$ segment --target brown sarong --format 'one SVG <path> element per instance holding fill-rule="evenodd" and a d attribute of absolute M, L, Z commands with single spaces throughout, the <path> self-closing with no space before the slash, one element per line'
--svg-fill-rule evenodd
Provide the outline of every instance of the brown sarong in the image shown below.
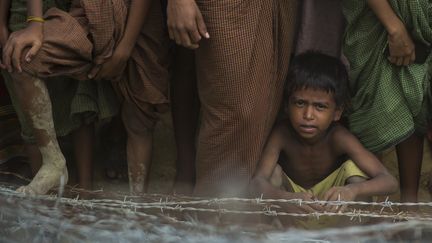
<path fill-rule="evenodd" d="M 314 0 L 303 0 L 301 3 L 301 9 L 299 12 L 298 31 L 295 42 L 295 53 L 298 54 L 310 50 L 320 51 L 321 52 L 336 57 L 341 57 L 342 42 L 342 38 L 344 30 L 344 19 L 340 0 L 328 0 L 324 1 Z"/>
<path fill-rule="evenodd" d="M 93 67 L 104 63 L 112 54 L 114 49 L 123 35 L 127 21 L 127 15 L 129 4 L 129 0 L 113 0 L 109 1 L 101 0 L 77 0 L 72 3 L 69 13 L 63 11 L 53 7 L 47 11 L 44 17 L 46 21 L 44 25 L 44 42 L 42 48 L 30 63 L 24 65 L 24 70 L 32 75 L 42 77 L 69 76 L 79 80 L 86 80 L 89 70 Z M 142 112 L 134 115 L 139 116 L 139 120 L 144 120 L 147 127 L 152 126 L 156 117 L 154 113 L 161 110 L 159 106 L 166 107 L 168 103 L 168 84 L 169 78 L 168 69 L 170 62 L 169 40 L 163 28 L 163 17 L 159 1 L 152 1 L 153 3 L 148 16 L 124 73 L 120 79 L 113 82 L 114 87 L 119 91 L 127 104 L 134 107 L 133 109 Z M 155 104 L 158 108 L 151 107 Z M 150 113 L 146 115 L 141 113 Z"/>
<path fill-rule="evenodd" d="M 202 13 L 210 35 L 210 39 L 201 41 L 200 47 L 196 52 L 196 60 L 199 96 L 202 106 L 202 120 L 199 132 L 197 147 L 196 176 L 195 194 L 200 195 L 219 195 L 223 196 L 240 195 L 244 193 L 258 162 L 266 139 L 275 120 L 280 105 L 291 52 L 297 1 L 293 0 L 220 0 L 216 1 L 196 0 Z"/>

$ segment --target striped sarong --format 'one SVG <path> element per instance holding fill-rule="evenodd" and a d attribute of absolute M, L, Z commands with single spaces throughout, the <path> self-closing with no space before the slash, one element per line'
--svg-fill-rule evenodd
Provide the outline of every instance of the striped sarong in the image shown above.
<path fill-rule="evenodd" d="M 379 152 L 391 146 L 398 144 L 416 131 L 424 132 L 426 128 L 426 113 L 428 109 L 428 95 L 430 83 L 430 76 L 428 72 L 431 59 L 430 54 L 426 64 L 413 64 L 406 67 L 399 67 L 390 63 L 384 53 L 387 46 L 387 32 L 365 1 L 351 0 L 342 1 L 343 12 L 347 21 L 343 50 L 350 63 L 350 89 L 352 93 L 352 110 L 348 117 L 351 131 L 358 137 L 365 147 L 374 152 Z M 402 0 L 388 0 L 392 7 L 410 32 L 412 38 L 430 45 L 432 41 L 432 19 L 431 2 L 427 0 L 410 1 Z"/>
<path fill-rule="evenodd" d="M 282 92 L 288 68 L 292 46 L 297 6 L 297 1 L 291 0 L 220 0 L 216 1 L 198 0 L 196 2 L 203 15 L 210 36 L 210 40 L 202 40 L 196 54 L 198 89 L 202 110 L 202 119 L 199 131 L 197 146 L 196 175 L 195 195 L 221 195 L 226 196 L 243 194 L 256 168 L 266 139 L 274 122 L 281 103 Z"/>
<path fill-rule="evenodd" d="M 100 0 L 73 0 L 69 13 L 55 8 L 49 9 L 44 16 L 46 20 L 44 25 L 45 39 L 41 49 L 31 62 L 24 65 L 23 69 L 30 74 L 41 77 L 68 76 L 80 80 L 86 80 L 88 71 L 95 66 L 99 66 L 111 57 L 114 49 L 123 35 L 126 25 L 129 4 L 129 0 L 114 0 L 110 1 Z M 163 21 L 162 12 L 159 1 L 153 1 L 147 20 L 139 36 L 125 70 L 121 78 L 112 84 L 129 106 L 136 111 L 133 114 L 139 117 L 145 127 L 151 128 L 157 118 L 156 113 L 167 108 L 168 102 L 168 89 L 170 57 L 169 40 L 163 28 Z M 126 119 L 127 128 L 131 119 Z"/>

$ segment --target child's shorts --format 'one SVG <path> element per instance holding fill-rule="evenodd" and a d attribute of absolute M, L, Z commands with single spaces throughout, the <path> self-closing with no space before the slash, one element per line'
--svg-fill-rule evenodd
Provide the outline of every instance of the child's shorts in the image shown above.
<path fill-rule="evenodd" d="M 355 163 L 351 160 L 348 160 L 342 164 L 339 168 L 334 171 L 328 176 L 317 184 L 312 187 L 308 189 L 303 188 L 295 183 L 283 172 L 282 187 L 285 188 L 292 188 L 293 192 L 309 192 L 316 196 L 321 195 L 328 191 L 331 187 L 343 186 L 346 184 L 346 180 L 351 177 L 356 176 L 362 177 L 368 180 L 368 176 L 357 167 Z"/>

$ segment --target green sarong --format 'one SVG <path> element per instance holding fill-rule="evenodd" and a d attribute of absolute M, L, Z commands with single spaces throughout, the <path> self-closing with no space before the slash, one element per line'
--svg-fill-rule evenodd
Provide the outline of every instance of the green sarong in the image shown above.
<path fill-rule="evenodd" d="M 51 100 L 53 113 L 53 118 L 57 136 L 64 136 L 84 124 L 88 124 L 95 121 L 109 118 L 117 114 L 119 109 L 119 103 L 110 81 L 79 81 L 66 77 L 45 78 Z M 26 8 L 27 0 L 15 0 L 11 2 L 9 22 L 9 30 L 16 31 L 26 27 L 27 7 Z M 21 126 L 23 138 L 28 142 L 33 142 L 33 135 L 31 127 L 21 111 L 13 90 L 10 75 L 6 72 L 2 72 L 14 106 L 16 110 Z M 51 7 L 57 7 L 63 10 L 67 11 L 71 4 L 71 0 L 43 0 L 44 12 Z"/>
<path fill-rule="evenodd" d="M 353 0 L 343 0 L 342 5 L 347 24 L 344 40 L 343 51 L 350 63 L 350 88 L 352 96 L 352 109 L 348 116 L 349 123 L 351 131 L 359 138 L 366 148 L 374 152 L 379 152 L 391 146 L 398 144 L 416 131 L 422 132 L 426 130 L 427 119 L 426 114 L 429 106 L 428 97 L 430 78 L 428 71 L 431 61 L 431 54 L 424 64 L 412 64 L 406 67 L 399 67 L 390 63 L 384 53 L 387 46 L 387 32 L 365 1 Z M 432 41 L 432 19 L 431 2 L 427 0 L 408 1 L 404 0 L 388 0 L 392 7 L 410 32 L 412 38 L 430 45 Z"/>

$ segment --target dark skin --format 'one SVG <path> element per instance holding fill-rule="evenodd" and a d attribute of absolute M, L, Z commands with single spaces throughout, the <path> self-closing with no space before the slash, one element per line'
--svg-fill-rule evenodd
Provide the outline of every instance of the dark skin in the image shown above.
<path fill-rule="evenodd" d="M 167 7 L 167 23 L 169 35 L 170 39 L 174 40 L 177 45 L 183 46 L 190 49 L 197 49 L 199 46 L 199 42 L 203 39 L 209 39 L 210 37 L 202 15 L 195 1 L 196 0 L 169 0 Z"/>
<path fill-rule="evenodd" d="M 325 91 L 308 89 L 302 89 L 294 92 L 290 97 L 286 110 L 290 120 L 286 120 L 274 128 L 269 138 L 258 166 L 250 185 L 251 192 L 257 196 L 262 194 L 268 198 L 282 198 L 291 199 L 298 198 L 309 201 L 316 199 L 328 201 L 334 201 L 338 200 L 349 201 L 372 196 L 389 194 L 397 191 L 398 185 L 396 180 L 386 169 L 375 156 L 364 148 L 353 134 L 343 127 L 333 123 L 341 118 L 342 109 L 337 107 L 332 94 Z M 338 187 L 334 187 L 320 195 L 313 195 L 307 192 L 298 193 L 282 190 L 273 186 L 270 181 L 274 171 L 277 166 L 280 153 L 285 154 L 287 158 L 286 162 L 280 164 L 284 172 L 297 184 L 307 189 L 312 187 L 325 178 L 342 164 L 344 157 L 350 158 L 371 179 Z M 300 212 L 311 212 L 325 210 L 340 211 L 345 208 L 327 207 L 322 207 L 318 205 L 303 205 L 292 205 L 287 209 Z"/>

